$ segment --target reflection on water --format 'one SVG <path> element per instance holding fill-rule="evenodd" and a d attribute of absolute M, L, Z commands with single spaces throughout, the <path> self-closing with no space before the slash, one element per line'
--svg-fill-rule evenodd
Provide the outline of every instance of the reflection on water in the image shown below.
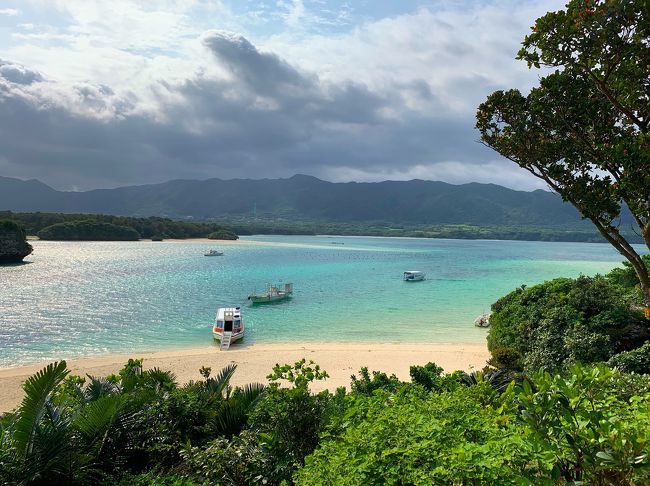
<path fill-rule="evenodd" d="M 268 236 L 249 238 L 249 243 L 235 244 L 152 242 L 33 242 L 34 253 L 27 258 L 31 264 L 0 267 L 0 366 L 15 365 L 23 362 L 99 353 L 152 350 L 166 347 L 199 345 L 211 342 L 210 328 L 216 307 L 241 305 L 247 326 L 246 342 L 355 341 L 390 342 L 483 342 L 486 331 L 472 327 L 473 320 L 503 294 L 522 284 L 534 284 L 553 277 L 606 272 L 621 261 L 621 257 L 607 244 L 369 238 Z M 294 297 L 289 301 L 273 306 L 251 306 L 246 298 L 251 292 L 279 282 L 294 282 Z M 401 281 L 404 270 L 423 270 L 428 279 L 414 284 Z M 222 258 L 204 258 L 205 250 L 217 247 L 226 251 Z"/>

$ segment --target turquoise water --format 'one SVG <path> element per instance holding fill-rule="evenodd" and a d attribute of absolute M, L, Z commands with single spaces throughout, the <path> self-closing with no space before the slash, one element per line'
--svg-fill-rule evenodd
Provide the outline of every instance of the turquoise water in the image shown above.
<path fill-rule="evenodd" d="M 483 342 L 487 331 L 473 327 L 473 320 L 499 297 L 522 284 L 535 284 L 554 277 L 602 273 L 619 264 L 622 258 L 609 245 L 601 244 L 373 238 L 275 236 L 246 238 L 242 244 L 231 245 L 196 242 L 33 242 L 34 250 L 27 264 L 0 267 L 0 367 L 64 357 L 201 345 L 212 341 L 211 326 L 216 307 L 241 305 L 247 328 L 245 341 L 255 343 L 324 341 L 409 342 Z M 294 297 L 288 302 L 252 307 L 245 298 L 252 290 L 262 290 L 269 282 L 294 282 Z M 427 281 L 406 283 L 401 280 L 403 270 L 421 270 L 427 272 Z M 209 248 L 224 249 L 225 256 L 207 258 L 202 255 Z"/>

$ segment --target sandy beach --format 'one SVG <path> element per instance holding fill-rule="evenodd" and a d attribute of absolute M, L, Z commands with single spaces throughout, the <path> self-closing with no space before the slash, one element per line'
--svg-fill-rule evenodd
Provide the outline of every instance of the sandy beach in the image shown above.
<path fill-rule="evenodd" d="M 481 369 L 490 355 L 484 344 L 398 344 L 328 343 L 311 344 L 236 344 L 229 351 L 220 352 L 216 346 L 187 349 L 150 352 L 136 352 L 123 355 L 114 355 L 68 360 L 68 366 L 74 374 L 104 376 L 118 371 L 129 358 L 144 358 L 145 368 L 157 367 L 173 371 L 180 383 L 201 378 L 198 371 L 201 366 L 209 366 L 215 371 L 230 363 L 235 363 L 238 367 L 231 384 L 240 385 L 252 382 L 266 382 L 265 378 L 271 371 L 272 366 L 277 363 L 292 363 L 303 358 L 315 361 L 331 376 L 325 381 L 315 383 L 312 389 L 318 391 L 326 388 L 332 390 L 340 386 L 349 386 L 351 375 L 356 373 L 362 367 L 396 374 L 400 379 L 408 379 L 410 365 L 421 365 L 432 361 L 443 367 L 447 371 Z M 27 377 L 41 369 L 45 363 L 0 369 L 0 413 L 9 411 L 18 405 L 22 398 L 21 385 Z"/>

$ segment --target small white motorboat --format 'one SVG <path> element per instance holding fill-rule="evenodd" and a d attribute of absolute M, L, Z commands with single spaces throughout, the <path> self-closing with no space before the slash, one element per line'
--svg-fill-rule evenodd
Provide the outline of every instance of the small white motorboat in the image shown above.
<path fill-rule="evenodd" d="M 411 282 L 412 281 L 420 281 L 424 280 L 426 275 L 424 272 L 418 271 L 405 271 L 403 275 L 403 280 Z"/>
<path fill-rule="evenodd" d="M 220 341 L 220 350 L 227 350 L 233 342 L 243 337 L 244 333 L 244 322 L 241 313 L 240 307 L 232 308 L 218 308 L 213 328 L 213 337 Z"/>
<path fill-rule="evenodd" d="M 212 249 L 209 250 L 209 251 L 204 254 L 204 256 L 223 256 L 225 252 Z"/>
<path fill-rule="evenodd" d="M 270 285 L 267 291 L 259 293 L 254 292 L 247 297 L 253 303 L 265 303 L 283 300 L 289 298 L 293 292 L 293 283 L 285 283 L 284 288 L 280 288 L 280 284 L 276 285 Z"/>
<path fill-rule="evenodd" d="M 483 313 L 475 319 L 474 324 L 477 327 L 486 328 L 490 326 L 490 314 L 488 313 Z"/>

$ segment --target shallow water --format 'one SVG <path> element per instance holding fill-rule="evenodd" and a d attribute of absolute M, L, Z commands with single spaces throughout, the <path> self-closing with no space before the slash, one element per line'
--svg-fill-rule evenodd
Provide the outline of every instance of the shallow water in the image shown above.
<path fill-rule="evenodd" d="M 26 264 L 0 267 L 0 367 L 64 357 L 201 345 L 211 342 L 211 325 L 216 307 L 241 305 L 247 328 L 245 340 L 249 342 L 484 342 L 486 330 L 473 327 L 473 320 L 500 296 L 523 284 L 535 284 L 554 277 L 604 273 L 620 263 L 622 258 L 607 244 L 343 237 L 260 236 L 245 238 L 244 244 L 230 245 L 199 242 L 33 242 L 34 252 Z M 269 305 L 250 306 L 246 298 L 250 292 L 281 281 L 294 283 L 294 296 L 290 301 Z M 403 270 L 423 270 L 428 278 L 422 282 L 402 282 Z M 225 256 L 207 258 L 202 255 L 209 247 L 225 250 Z"/>

